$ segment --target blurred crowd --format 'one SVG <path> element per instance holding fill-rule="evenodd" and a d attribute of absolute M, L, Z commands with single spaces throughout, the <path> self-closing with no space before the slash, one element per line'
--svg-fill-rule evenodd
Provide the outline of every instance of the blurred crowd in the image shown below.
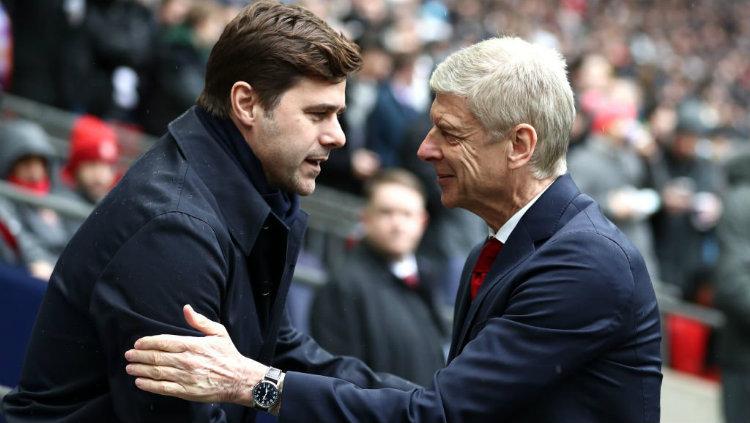
<path fill-rule="evenodd" d="M 418 253 L 441 265 L 442 303 L 450 303 L 467 252 L 488 232 L 482 222 L 464 211 L 442 209 L 432 167 L 416 159 L 418 145 L 431 126 L 428 115 L 431 98 L 427 80 L 435 65 L 458 48 L 498 34 L 512 34 L 559 49 L 566 57 L 577 101 L 578 114 L 569 150 L 569 170 L 581 189 L 594 197 L 610 217 L 642 251 L 657 288 L 688 300 L 712 307 L 716 270 L 721 254 L 716 228 L 722 218 L 727 180 L 725 163 L 750 143 L 750 1 L 706 0 L 621 0 L 309 0 L 300 2 L 356 41 L 362 49 L 364 67 L 347 85 L 347 110 L 341 118 L 348 144 L 331 155 L 320 182 L 360 196 L 365 183 L 385 168 L 404 168 L 416 175 L 424 186 L 429 223 Z M 244 1 L 169 0 L 4 0 L 0 23 L 0 83 L 4 91 L 84 115 L 71 132 L 71 150 L 66 166 L 53 172 L 43 129 L 29 122 L 5 121 L 0 134 L 1 178 L 42 195 L 53 192 L 58 175 L 67 190 L 94 204 L 116 180 L 117 143 L 104 122 L 116 122 L 157 137 L 165 132 L 169 122 L 191 106 L 203 87 L 203 70 L 213 43 Z M 0 230 L 6 242 L 1 257 L 27 266 L 43 278 L 76 226 L 57 221 L 57 230 L 50 229 L 50 211 L 0 203 Z"/>

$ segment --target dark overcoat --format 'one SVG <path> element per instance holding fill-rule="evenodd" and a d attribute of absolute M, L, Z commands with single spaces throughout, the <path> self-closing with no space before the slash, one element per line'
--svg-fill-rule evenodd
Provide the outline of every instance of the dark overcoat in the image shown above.
<path fill-rule="evenodd" d="M 333 271 L 329 282 L 317 292 L 311 309 L 310 322 L 311 334 L 330 353 L 358 357 L 374 370 L 391 373 L 422 385 L 429 385 L 436 371 L 445 365 L 443 346 L 447 342 L 445 324 L 437 307 L 438 282 L 433 268 L 425 261 L 417 258 L 419 273 L 419 286 L 410 288 L 390 271 L 388 261 L 365 241 L 359 243 L 347 256 L 340 269 Z"/>
<path fill-rule="evenodd" d="M 150 394 L 136 388 L 133 377 L 126 375 L 124 353 L 142 336 L 160 334 L 201 335 L 186 325 L 181 309 L 184 304 L 191 304 L 197 311 L 225 325 L 236 347 L 242 355 L 283 368 L 334 375 L 364 386 L 410 386 L 402 381 L 372 374 L 359 360 L 333 357 L 290 326 L 284 305 L 308 216 L 300 211 L 289 227 L 276 217 L 240 167 L 231 159 L 203 127 L 192 108 L 169 126 L 169 133 L 133 165 L 115 189 L 99 205 L 70 242 L 56 266 L 34 328 L 19 387 L 5 398 L 4 407 L 9 422 L 253 422 L 255 410 L 231 404 L 203 404 Z"/>

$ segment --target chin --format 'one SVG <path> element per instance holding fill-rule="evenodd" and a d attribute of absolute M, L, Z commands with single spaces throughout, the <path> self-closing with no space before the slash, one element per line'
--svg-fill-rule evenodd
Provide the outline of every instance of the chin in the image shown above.
<path fill-rule="evenodd" d="M 305 180 L 299 181 L 295 184 L 295 188 L 293 191 L 297 193 L 298 195 L 305 196 L 309 195 L 313 193 L 316 187 L 316 183 L 314 179 L 310 180 Z"/>
<path fill-rule="evenodd" d="M 457 207 L 456 199 L 453 197 L 444 193 L 441 196 L 441 204 L 447 208 L 453 208 Z"/>

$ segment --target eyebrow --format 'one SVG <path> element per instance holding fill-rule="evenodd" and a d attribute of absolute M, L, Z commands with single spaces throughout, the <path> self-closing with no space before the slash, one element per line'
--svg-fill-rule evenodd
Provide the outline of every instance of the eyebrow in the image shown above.
<path fill-rule="evenodd" d="M 460 132 L 461 128 L 449 122 L 442 116 L 441 116 L 436 120 L 434 122 L 435 126 L 439 127 L 441 129 L 447 129 L 445 130 Z"/>
<path fill-rule="evenodd" d="M 318 112 L 337 113 L 341 113 L 345 111 L 346 106 L 341 106 L 334 104 L 324 103 L 316 104 L 304 107 L 303 110 L 305 112 Z"/>

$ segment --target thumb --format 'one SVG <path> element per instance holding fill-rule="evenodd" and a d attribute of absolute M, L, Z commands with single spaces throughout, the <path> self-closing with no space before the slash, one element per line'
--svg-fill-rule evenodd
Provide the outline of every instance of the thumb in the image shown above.
<path fill-rule="evenodd" d="M 197 312 L 189 305 L 185 305 L 183 308 L 183 312 L 186 322 L 195 329 L 208 336 L 229 336 L 224 326 L 207 318 L 203 315 Z"/>

